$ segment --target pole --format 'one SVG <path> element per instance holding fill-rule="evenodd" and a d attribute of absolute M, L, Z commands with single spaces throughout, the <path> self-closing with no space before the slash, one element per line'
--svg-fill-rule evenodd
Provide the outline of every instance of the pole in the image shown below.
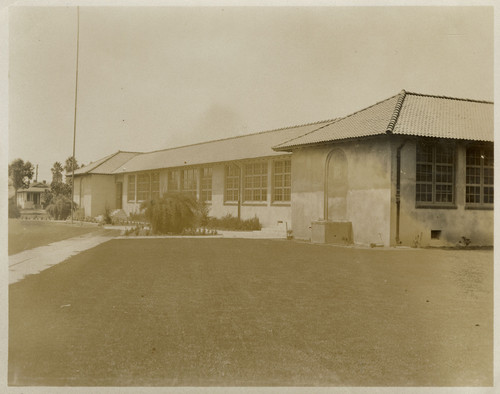
<path fill-rule="evenodd" d="M 74 119 L 74 131 L 73 135 L 72 168 L 72 187 L 71 210 L 71 224 L 73 224 L 74 197 L 74 192 L 75 184 L 74 180 L 75 154 L 76 132 L 77 112 L 77 104 L 78 82 L 78 74 L 79 52 L 79 6 L 77 6 L 77 34 L 76 57 L 76 67 L 75 90 L 75 96 Z"/>

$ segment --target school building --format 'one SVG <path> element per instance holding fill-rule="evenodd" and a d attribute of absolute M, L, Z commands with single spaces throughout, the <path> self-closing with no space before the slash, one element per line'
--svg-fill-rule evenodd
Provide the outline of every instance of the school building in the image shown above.
<path fill-rule="evenodd" d="M 421 246 L 454 244 L 467 238 L 474 245 L 493 245 L 494 161 L 493 157 L 494 115 L 492 102 L 403 92 L 347 116 L 309 124 L 144 153 L 119 151 L 75 171 L 75 201 L 86 216 L 98 216 L 108 209 L 123 209 L 126 214 L 139 211 L 141 203 L 170 191 L 180 191 L 191 194 L 209 204 L 211 216 L 220 217 L 229 214 L 245 219 L 257 216 L 263 225 L 271 227 L 284 222 L 296 238 L 319 242 Z"/>

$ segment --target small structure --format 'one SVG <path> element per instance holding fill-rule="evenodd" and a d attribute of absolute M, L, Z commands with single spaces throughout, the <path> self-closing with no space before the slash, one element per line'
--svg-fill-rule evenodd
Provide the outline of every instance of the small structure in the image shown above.
<path fill-rule="evenodd" d="M 42 183 L 34 183 L 26 189 L 19 189 L 17 192 L 17 204 L 19 208 L 24 209 L 41 209 L 41 194 L 48 190 L 50 186 L 44 182 Z"/>

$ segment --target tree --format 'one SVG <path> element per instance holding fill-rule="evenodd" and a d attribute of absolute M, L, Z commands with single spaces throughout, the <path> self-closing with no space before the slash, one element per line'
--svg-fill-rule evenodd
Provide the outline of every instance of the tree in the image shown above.
<path fill-rule="evenodd" d="M 75 170 L 79 168 L 78 164 L 77 159 L 72 156 L 71 156 L 67 158 L 65 162 L 64 169 L 66 173 L 66 183 L 70 185 L 72 185 L 72 173 L 73 169 Z"/>
<path fill-rule="evenodd" d="M 145 209 L 145 215 L 151 226 L 151 229 L 154 234 L 165 234 L 170 233 L 177 234 L 181 233 L 184 229 L 192 227 L 195 225 L 197 210 L 198 208 L 196 199 L 190 195 L 179 193 L 167 193 L 158 199 L 154 200 L 146 201 L 141 204 L 141 209 Z"/>
<path fill-rule="evenodd" d="M 25 162 L 21 159 L 16 159 L 9 164 L 8 171 L 9 178 L 11 177 L 16 194 L 16 202 L 17 200 L 17 190 L 21 188 L 25 188 L 29 187 L 29 181 L 33 178 L 34 172 L 34 167 L 29 161 Z"/>
<path fill-rule="evenodd" d="M 63 177 L 62 173 L 64 169 L 61 163 L 57 161 L 56 161 L 51 169 L 52 175 L 52 183 L 56 182 L 61 183 L 62 183 L 63 179 Z"/>

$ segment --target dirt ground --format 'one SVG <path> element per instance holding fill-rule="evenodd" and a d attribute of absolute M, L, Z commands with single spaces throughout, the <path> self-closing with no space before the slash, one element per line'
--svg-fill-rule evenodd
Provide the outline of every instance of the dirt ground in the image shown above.
<path fill-rule="evenodd" d="M 276 240 L 208 239 L 132 239 L 107 242 L 9 287 L 9 385 L 95 386 L 487 386 L 493 384 L 493 251 L 406 249 L 355 249 Z"/>

